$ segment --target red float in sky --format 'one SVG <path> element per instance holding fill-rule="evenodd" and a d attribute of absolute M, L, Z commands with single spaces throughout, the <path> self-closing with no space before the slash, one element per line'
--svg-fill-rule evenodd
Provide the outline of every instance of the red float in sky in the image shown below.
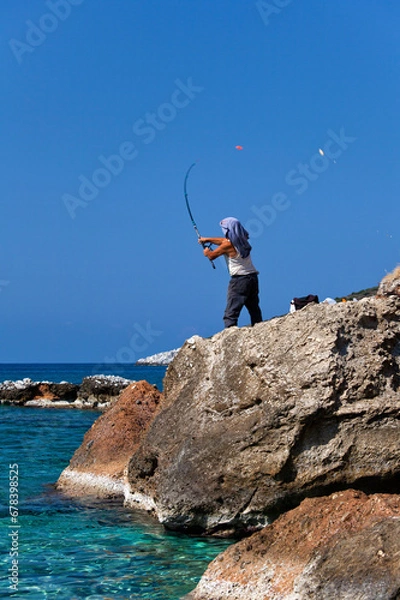
<path fill-rule="evenodd" d="M 237 145 L 234 147 L 238 150 L 243 150 L 243 147 L 241 145 Z"/>

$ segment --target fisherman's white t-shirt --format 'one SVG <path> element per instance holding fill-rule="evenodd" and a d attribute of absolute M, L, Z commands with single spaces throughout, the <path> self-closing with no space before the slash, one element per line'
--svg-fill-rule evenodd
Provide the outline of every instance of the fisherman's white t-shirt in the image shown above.
<path fill-rule="evenodd" d="M 258 272 L 254 266 L 251 259 L 250 255 L 243 259 L 238 251 L 235 257 L 230 257 L 225 253 L 225 257 L 227 264 L 228 269 L 230 276 L 256 274 L 258 274 Z"/>

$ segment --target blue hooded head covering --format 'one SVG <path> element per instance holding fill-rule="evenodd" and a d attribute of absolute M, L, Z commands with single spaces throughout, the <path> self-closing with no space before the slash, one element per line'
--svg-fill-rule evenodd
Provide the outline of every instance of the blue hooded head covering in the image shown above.
<path fill-rule="evenodd" d="M 232 217 L 224 218 L 220 223 L 220 225 L 226 238 L 230 240 L 230 241 L 240 254 L 241 258 L 247 258 L 249 255 L 252 248 L 248 241 L 249 235 L 248 233 L 242 225 L 236 218 Z"/>

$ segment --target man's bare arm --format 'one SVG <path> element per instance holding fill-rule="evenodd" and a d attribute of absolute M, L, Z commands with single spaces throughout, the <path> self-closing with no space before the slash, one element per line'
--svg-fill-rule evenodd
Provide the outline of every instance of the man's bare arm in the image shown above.
<path fill-rule="evenodd" d="M 211 260 L 213 260 L 225 254 L 232 256 L 236 254 L 236 250 L 230 241 L 226 238 L 205 238 L 199 237 L 199 243 L 211 243 L 218 246 L 213 251 L 208 248 L 204 248 L 204 255 Z"/>
<path fill-rule="evenodd" d="M 200 237 L 198 241 L 200 242 L 198 243 L 211 243 L 211 244 L 219 246 L 225 242 L 230 241 L 226 239 L 228 238 L 222 237 Z"/>

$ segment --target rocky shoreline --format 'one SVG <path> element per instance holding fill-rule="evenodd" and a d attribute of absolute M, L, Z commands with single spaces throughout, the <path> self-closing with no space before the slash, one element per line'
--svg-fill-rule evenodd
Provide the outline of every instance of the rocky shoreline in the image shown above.
<path fill-rule="evenodd" d="M 154 386 L 144 381 L 130 383 L 122 392 L 117 401 L 111 404 L 105 412 L 94 423 L 85 435 L 81 445 L 74 454 L 69 465 L 62 473 L 57 484 L 58 489 L 72 496 L 92 495 L 100 498 L 121 497 L 121 500 L 130 494 L 125 474 L 127 464 L 139 445 L 148 426 L 159 410 L 162 397 L 162 393 Z"/>
<path fill-rule="evenodd" d="M 376 296 L 334 305 L 309 305 L 300 311 L 249 327 L 231 327 L 208 339 L 193 337 L 184 344 L 167 369 L 162 393 L 145 381 L 129 383 L 96 420 L 59 479 L 57 488 L 70 496 L 120 497 L 127 507 L 144 510 L 154 515 L 168 529 L 193 534 L 241 538 L 213 561 L 187 600 L 394 600 L 400 596 L 400 267 L 382 280 Z"/>
<path fill-rule="evenodd" d="M 194 591 L 183 600 L 386 600 L 399 598 L 400 581 L 399 570 L 400 508 L 400 496 L 388 494 L 367 495 L 361 492 L 349 489 L 326 497 L 305 499 L 297 508 L 283 514 L 269 526 L 227 549 L 211 563 Z"/>
<path fill-rule="evenodd" d="M 28 378 L 17 381 L 5 381 L 0 384 L 0 404 L 31 407 L 52 408 L 64 408 L 95 409 L 103 411 L 116 401 L 120 394 L 133 381 L 117 376 L 95 375 L 83 379 L 81 384 L 73 384 L 68 382 L 54 383 L 45 381 L 35 382 Z"/>

